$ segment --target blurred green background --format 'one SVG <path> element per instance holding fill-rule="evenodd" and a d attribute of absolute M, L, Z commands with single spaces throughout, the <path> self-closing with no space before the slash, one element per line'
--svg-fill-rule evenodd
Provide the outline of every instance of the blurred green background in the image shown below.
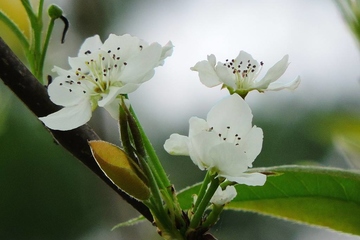
<path fill-rule="evenodd" d="M 104 41 L 110 33 L 120 34 L 129 33 L 151 42 L 157 41 L 164 45 L 170 39 L 175 46 L 173 56 L 166 60 L 165 66 L 157 69 L 155 77 L 130 96 L 136 111 L 154 145 L 172 181 L 178 190 L 202 180 L 203 174 L 188 158 L 168 156 L 161 146 L 172 132 L 187 134 L 188 120 L 191 116 L 205 117 L 211 106 L 227 94 L 226 90 L 208 89 L 201 85 L 195 72 L 189 70 L 196 62 L 205 59 L 207 54 L 215 54 L 219 61 L 237 55 L 240 50 L 248 51 L 254 58 L 265 62 L 264 72 L 284 55 L 289 53 L 291 63 L 282 80 L 289 81 L 301 74 L 302 80 L 300 87 L 294 92 L 250 93 L 247 99 L 254 112 L 254 124 L 264 129 L 263 151 L 255 162 L 255 167 L 291 164 L 317 164 L 347 168 L 359 166 L 358 158 L 360 125 L 359 96 L 359 63 L 358 46 L 333 2 L 328 0 L 311 1 L 295 0 L 216 1 L 212 0 L 185 1 L 165 0 L 134 1 L 100 0 L 58 0 L 45 2 L 46 7 L 52 2 L 62 7 L 71 25 L 65 44 L 60 44 L 62 22 L 56 23 L 44 74 L 51 74 L 53 64 L 68 69 L 67 56 L 75 56 L 83 39 L 98 33 Z M 137 212 L 124 202 L 82 164 L 56 144 L 34 115 L 1 83 L 0 94 L 0 239 L 22 240 L 63 239 L 85 240 L 100 239 L 159 239 L 150 223 L 145 222 L 135 226 L 109 231 L 118 223 L 137 216 Z M 212 231 L 220 239 L 280 240 L 321 239 L 356 239 L 326 230 L 313 228 L 250 213 L 226 212 Z M 102 138 L 117 144 L 116 124 L 99 108 L 90 123 Z M 26 30 L 26 21 L 21 17 L 22 9 L 18 0 L 1 0 L 0 9 L 13 15 Z M 0 35 L 23 60 L 22 53 L 17 42 L 4 26 L 0 24 Z"/>

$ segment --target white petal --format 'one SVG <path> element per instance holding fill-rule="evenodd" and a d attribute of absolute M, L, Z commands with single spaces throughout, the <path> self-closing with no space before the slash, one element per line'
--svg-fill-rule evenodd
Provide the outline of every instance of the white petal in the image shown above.
<path fill-rule="evenodd" d="M 213 65 L 208 61 L 204 60 L 195 64 L 195 66 L 190 69 L 196 72 L 197 70 L 201 83 L 208 87 L 213 87 L 218 85 L 222 83 L 221 82 L 215 71 L 215 65 Z"/>
<path fill-rule="evenodd" d="M 101 49 L 106 52 L 110 50 L 112 54 L 115 54 L 120 57 L 122 61 L 128 61 L 129 58 L 133 56 L 138 54 L 141 50 L 140 49 L 140 39 L 127 34 L 120 36 L 118 36 L 114 34 L 110 34 L 108 38 L 104 43 Z"/>
<path fill-rule="evenodd" d="M 189 138 L 185 136 L 177 134 L 172 134 L 169 139 L 166 140 L 164 144 L 164 148 L 169 154 L 176 155 L 184 155 L 188 156 L 189 155 L 189 151 L 188 146 Z"/>
<path fill-rule="evenodd" d="M 116 98 L 118 99 L 114 99 L 113 101 L 106 105 L 104 107 L 114 119 L 119 120 L 119 113 L 120 99 Z"/>
<path fill-rule="evenodd" d="M 216 64 L 216 58 L 214 54 L 211 54 L 207 56 L 207 60 L 209 61 L 210 65 L 215 66 Z"/>
<path fill-rule="evenodd" d="M 89 99 L 89 93 L 85 93 L 83 92 L 84 90 L 81 85 L 77 85 L 76 81 L 72 84 L 66 82 L 72 79 L 71 78 L 69 79 L 65 76 L 60 76 L 56 78 L 55 78 L 52 83 L 48 86 L 48 93 L 51 100 L 53 102 L 58 105 L 65 106 L 71 106 L 76 105 L 83 101 L 85 100 L 83 99 Z"/>
<path fill-rule="evenodd" d="M 266 175 L 259 173 L 244 173 L 237 176 L 233 176 L 221 175 L 226 178 L 230 181 L 232 181 L 236 182 L 240 184 L 244 184 L 250 186 L 262 186 L 265 184 L 266 180 Z"/>
<path fill-rule="evenodd" d="M 100 35 L 95 35 L 95 36 L 87 38 L 84 42 L 80 48 L 78 55 L 79 56 L 85 56 L 88 54 L 98 50 L 102 46 L 102 42 L 99 36 Z"/>
<path fill-rule="evenodd" d="M 174 47 L 171 41 L 169 41 L 166 45 L 162 47 L 161 56 L 159 61 L 158 66 L 162 66 L 164 64 L 164 60 L 168 57 L 172 55 L 173 51 L 173 47 Z"/>
<path fill-rule="evenodd" d="M 90 54 L 89 56 L 73 57 L 69 57 L 68 59 L 69 65 L 70 65 L 72 70 L 75 71 L 79 70 L 80 71 L 83 73 L 85 73 L 89 72 L 89 69 L 87 65 L 86 66 L 86 62 L 90 61 L 91 59 Z M 92 54 L 91 54 L 92 57 L 94 55 Z M 96 51 L 95 54 L 97 53 Z"/>
<path fill-rule="evenodd" d="M 109 91 L 103 98 L 103 99 L 98 102 L 98 104 L 100 107 L 104 107 L 105 105 L 109 104 L 113 101 L 114 101 L 117 96 L 119 95 L 119 91 L 121 88 L 122 87 L 117 87 L 111 86 Z"/>
<path fill-rule="evenodd" d="M 234 186 L 227 186 L 226 189 L 222 190 L 223 189 L 219 186 L 215 192 L 213 196 L 210 201 L 213 204 L 221 206 L 226 204 L 230 202 L 235 198 L 237 194 L 236 190 Z"/>
<path fill-rule="evenodd" d="M 257 69 L 259 65 L 257 61 L 248 53 L 244 51 L 240 51 L 239 55 L 237 56 L 235 60 L 239 63 L 242 62 L 240 69 L 242 71 L 246 69 L 247 69 L 247 65 L 250 63 L 251 65 L 255 65 L 256 66 L 255 68 Z"/>
<path fill-rule="evenodd" d="M 203 119 L 196 117 L 191 117 L 189 121 L 189 137 L 192 137 L 200 133 L 209 129 L 209 127 L 206 121 Z"/>
<path fill-rule="evenodd" d="M 125 85 L 119 89 L 118 94 L 127 94 L 133 92 L 137 89 L 139 88 L 140 84 L 130 83 L 129 83 Z"/>
<path fill-rule="evenodd" d="M 190 157 L 193 161 L 201 170 L 213 168 L 220 159 L 216 159 L 214 160 L 210 153 L 210 150 L 215 146 L 219 144 L 221 140 L 220 139 L 216 134 L 217 133 L 204 131 L 188 139 L 190 140 L 189 145 L 189 153 Z"/>
<path fill-rule="evenodd" d="M 253 116 L 249 107 L 245 101 L 241 97 L 236 94 L 234 94 L 225 98 L 215 105 L 210 111 L 207 116 L 207 120 L 209 127 L 213 127 L 217 132 L 222 133 L 228 132 L 228 137 L 234 137 L 236 133 L 241 137 L 245 135 L 253 127 L 251 122 Z M 230 129 L 227 128 L 230 127 Z"/>
<path fill-rule="evenodd" d="M 60 75 L 66 76 L 70 74 L 73 75 L 75 74 L 71 71 L 67 70 L 66 70 L 56 66 L 54 66 L 52 70 L 52 72 L 56 72 L 59 76 Z"/>
<path fill-rule="evenodd" d="M 265 76 L 259 81 L 255 83 L 254 88 L 259 89 L 266 89 L 269 85 L 271 83 L 277 80 L 283 75 L 287 68 L 289 64 L 288 61 L 289 56 L 287 55 L 286 55 L 272 67 L 268 70 Z"/>
<path fill-rule="evenodd" d="M 207 158 L 209 158 L 208 163 L 219 175 L 236 176 L 244 172 L 248 169 L 247 164 L 247 157 L 244 153 L 241 148 L 236 147 L 233 143 L 223 142 L 212 147 L 208 153 Z"/>
<path fill-rule="evenodd" d="M 132 57 L 127 60 L 127 64 L 124 69 L 120 77 L 121 77 L 122 82 L 127 83 L 137 83 L 141 82 L 148 72 L 154 68 L 158 63 L 160 56 L 162 48 L 158 43 L 153 43 L 148 47 L 144 49 L 138 54 Z"/>
<path fill-rule="evenodd" d="M 49 128 L 55 130 L 60 130 L 64 131 L 74 129 L 86 123 L 90 120 L 92 113 L 91 109 L 91 105 L 89 101 L 83 101 L 77 105 L 60 109 L 60 110 L 45 117 L 38 118 Z"/>
<path fill-rule="evenodd" d="M 232 88 L 236 88 L 235 77 L 235 76 L 232 72 L 232 70 L 228 68 L 229 67 L 223 65 L 223 63 L 219 62 L 216 66 L 216 73 L 220 80 L 220 82 L 224 83 L 227 86 Z"/>
<path fill-rule="evenodd" d="M 239 146 L 238 147 L 242 148 L 245 153 L 247 157 L 247 165 L 248 167 L 252 167 L 252 163 L 259 154 L 261 152 L 263 139 L 263 133 L 262 129 L 255 126 L 245 135 L 242 138 L 239 142 Z"/>
<path fill-rule="evenodd" d="M 292 81 L 287 83 L 275 82 L 270 84 L 266 90 L 275 91 L 281 90 L 284 89 L 295 90 L 299 85 L 301 81 L 300 76 L 299 76 L 294 80 Z"/>
<path fill-rule="evenodd" d="M 144 76 L 141 80 L 138 81 L 138 83 L 143 83 L 149 80 L 154 76 L 155 72 L 155 71 L 154 69 L 150 69 Z"/>

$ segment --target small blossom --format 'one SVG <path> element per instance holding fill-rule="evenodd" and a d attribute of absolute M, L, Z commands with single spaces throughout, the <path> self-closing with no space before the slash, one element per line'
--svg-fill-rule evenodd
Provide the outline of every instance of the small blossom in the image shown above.
<path fill-rule="evenodd" d="M 202 170 L 207 170 L 237 183 L 251 185 L 263 185 L 267 177 L 260 173 L 246 173 L 245 171 L 250 167 L 257 156 L 261 151 L 263 135 L 262 129 L 252 125 L 252 114 L 250 109 L 246 102 L 238 95 L 234 94 L 226 98 L 221 101 L 211 109 L 207 116 L 207 120 L 194 117 L 190 118 L 189 136 L 185 136 L 177 134 L 173 134 L 165 142 L 164 147 L 167 152 L 174 155 L 188 155 L 197 166 Z"/>
<path fill-rule="evenodd" d="M 137 38 L 127 34 L 119 36 L 110 33 L 109 37 L 103 44 L 98 35 L 86 39 L 82 45 L 77 57 L 69 58 L 70 70 L 65 70 L 55 66 L 53 70 L 59 74 L 48 87 L 48 93 L 52 101 L 56 104 L 65 107 L 60 110 L 45 117 L 38 118 L 48 127 L 55 130 L 69 130 L 81 126 L 90 120 L 92 113 L 98 106 L 103 107 L 116 119 L 118 119 L 119 113 L 119 95 L 133 92 L 143 83 L 151 78 L 154 74 L 154 68 L 164 64 L 164 59 L 172 54 L 173 46 L 170 41 L 163 47 L 158 43 L 149 44 Z"/>
<path fill-rule="evenodd" d="M 221 206 L 226 204 L 230 202 L 235 198 L 237 194 L 236 190 L 234 186 L 227 186 L 224 190 L 219 186 L 215 192 L 213 196 L 210 201 L 212 203 L 216 205 Z"/>
<path fill-rule="evenodd" d="M 221 84 L 229 90 L 231 94 L 233 93 L 237 93 L 241 96 L 245 96 L 249 91 L 256 90 L 260 92 L 269 91 L 275 91 L 283 89 L 288 89 L 293 90 L 297 88 L 300 82 L 300 78 L 299 76 L 291 82 L 286 83 L 276 82 L 284 73 L 289 65 L 288 60 L 288 55 L 286 55 L 272 67 L 267 72 L 261 80 L 256 80 L 264 64 L 265 63 L 254 60 L 252 56 L 244 51 L 240 51 L 239 55 L 234 59 L 228 59 L 224 62 L 218 62 L 216 65 L 216 57 L 212 54 L 208 56 L 206 61 L 204 60 L 199 62 L 190 70 L 197 71 L 201 82 L 208 87 L 213 87 Z"/>

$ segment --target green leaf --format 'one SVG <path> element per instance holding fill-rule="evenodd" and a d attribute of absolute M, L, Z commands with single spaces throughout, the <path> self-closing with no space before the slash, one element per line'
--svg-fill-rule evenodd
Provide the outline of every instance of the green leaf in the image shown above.
<path fill-rule="evenodd" d="M 110 143 L 103 141 L 90 141 L 89 143 L 93 156 L 101 169 L 110 180 L 121 189 L 133 197 L 142 200 L 147 200 L 150 196 L 150 191 L 148 187 L 142 178 L 144 178 L 143 174 L 140 169 L 136 169 L 135 166 L 136 166 L 126 153 L 118 147 Z"/>
<path fill-rule="evenodd" d="M 237 185 L 238 196 L 225 207 L 228 209 L 255 212 L 281 218 L 306 224 L 329 228 L 334 230 L 357 235 L 360 235 L 360 173 L 339 169 L 319 167 L 289 166 L 255 169 L 251 170 L 268 173 L 268 178 L 264 186 L 255 186 Z M 181 191 L 178 196 L 181 206 L 185 209 L 191 208 L 191 196 L 199 191 L 200 185 L 198 184 Z"/>

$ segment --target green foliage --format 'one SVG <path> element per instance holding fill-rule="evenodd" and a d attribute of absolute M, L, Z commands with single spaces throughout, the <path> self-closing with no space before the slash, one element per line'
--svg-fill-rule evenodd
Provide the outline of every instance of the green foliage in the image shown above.
<path fill-rule="evenodd" d="M 360 173 L 330 168 L 294 166 L 285 166 L 279 167 L 256 169 L 253 171 L 258 171 L 265 172 L 270 174 L 265 185 L 261 187 L 254 187 L 243 185 L 237 185 L 238 196 L 231 203 L 226 206 L 226 209 L 256 212 L 307 224 L 330 228 L 339 231 L 352 234 L 360 235 L 360 200 L 359 196 L 360 188 Z M 183 208 L 187 209 L 191 207 L 190 199 L 192 195 L 198 192 L 200 185 L 198 184 L 179 192 L 179 201 Z"/>

